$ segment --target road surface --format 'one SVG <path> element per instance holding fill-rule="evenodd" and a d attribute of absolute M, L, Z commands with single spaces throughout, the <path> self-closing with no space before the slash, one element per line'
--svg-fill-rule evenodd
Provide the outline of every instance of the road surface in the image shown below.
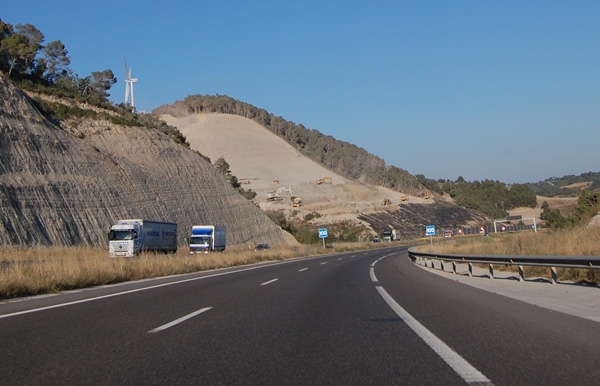
<path fill-rule="evenodd" d="M 597 384 L 600 374 L 597 364 L 600 353 L 599 323 L 552 311 L 465 285 L 427 272 L 409 261 L 405 247 L 394 248 L 326 255 L 108 286 L 0 304 L 0 384 L 13 385 L 65 384 L 158 385 L 367 385 L 542 385 Z"/>

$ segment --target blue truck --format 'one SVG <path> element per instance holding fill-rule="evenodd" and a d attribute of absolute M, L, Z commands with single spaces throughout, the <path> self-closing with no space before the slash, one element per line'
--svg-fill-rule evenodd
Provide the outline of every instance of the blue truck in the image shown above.
<path fill-rule="evenodd" d="M 226 248 L 226 227 L 213 225 L 194 225 L 191 229 L 191 234 L 188 240 L 190 254 L 199 253 L 205 253 L 217 251 L 224 251 Z"/>

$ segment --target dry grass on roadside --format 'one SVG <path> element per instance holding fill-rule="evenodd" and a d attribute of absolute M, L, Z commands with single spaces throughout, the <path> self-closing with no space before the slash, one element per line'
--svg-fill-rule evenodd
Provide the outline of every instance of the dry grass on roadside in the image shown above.
<path fill-rule="evenodd" d="M 303 256 L 370 248 L 375 247 L 370 243 L 345 243 L 325 248 L 319 245 L 292 247 L 275 247 L 268 250 L 256 251 L 241 247 L 228 247 L 226 251 L 221 253 L 200 254 L 190 255 L 183 246 L 176 254 L 169 255 L 148 253 L 134 258 L 109 258 L 107 250 L 102 248 L 70 247 L 50 247 L 0 249 L 0 299 L 5 299 L 56 292 L 66 290 L 176 274 L 180 274 L 268 261 L 281 260 Z"/>
<path fill-rule="evenodd" d="M 469 255 L 519 255 L 600 256 L 600 227 L 581 228 L 555 231 L 544 229 L 539 232 L 527 232 L 500 234 L 489 234 L 491 236 L 457 237 L 432 245 L 426 244 L 419 247 L 419 251 L 446 254 Z M 560 280 L 583 281 L 600 284 L 600 270 L 573 269 L 559 268 L 557 272 Z M 525 274 L 529 277 L 551 277 L 550 268 L 540 267 L 525 267 Z M 511 271 L 517 271 L 517 267 L 509 266 L 495 266 L 496 268 Z"/>
<path fill-rule="evenodd" d="M 487 236 L 458 236 L 433 245 L 424 245 L 420 247 L 421 251 L 455 254 L 478 254 L 501 255 L 542 255 L 579 256 L 583 255 L 592 256 L 600 256 L 600 227 L 590 227 L 556 231 L 544 230 L 537 232 L 528 232 L 497 234 L 491 234 Z"/>

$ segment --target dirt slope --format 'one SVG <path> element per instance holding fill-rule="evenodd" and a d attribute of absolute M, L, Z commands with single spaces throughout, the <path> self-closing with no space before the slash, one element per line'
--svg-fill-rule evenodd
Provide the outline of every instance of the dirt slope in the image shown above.
<path fill-rule="evenodd" d="M 268 207 L 266 193 L 281 187 L 290 187 L 294 195 L 301 197 L 305 205 L 315 204 L 321 210 L 334 206 L 347 205 L 357 205 L 366 210 L 381 205 L 383 198 L 390 198 L 393 203 L 399 203 L 403 194 L 386 188 L 362 185 L 348 180 L 332 172 L 301 154 L 289 144 L 254 121 L 240 116 L 227 114 L 193 114 L 179 119 L 166 114 L 160 117 L 169 124 L 175 126 L 185 135 L 192 148 L 209 157 L 213 162 L 221 156 L 230 164 L 231 172 L 241 180 L 246 179 L 251 182 L 247 187 L 259 193 L 256 200 L 263 207 Z M 332 177 L 331 182 L 318 185 L 315 181 L 327 176 Z M 415 202 L 426 202 L 422 198 L 410 197 Z M 282 193 L 289 199 L 289 193 Z M 289 204 L 287 198 L 282 204 Z"/>
<path fill-rule="evenodd" d="M 348 220 L 367 225 L 374 230 L 369 237 L 387 227 L 402 229 L 399 233 L 408 236 L 422 235 L 423 224 L 444 224 L 450 227 L 485 221 L 485 217 L 446 203 L 437 204 L 435 199 L 426 199 L 412 196 L 406 201 L 401 200 L 405 194 L 379 186 L 369 186 L 350 181 L 330 171 L 302 155 L 288 143 L 254 121 L 237 115 L 221 114 L 195 114 L 177 118 L 167 114 L 160 117 L 169 124 L 177 127 L 186 137 L 192 148 L 209 157 L 213 162 L 221 156 L 229 163 L 233 175 L 251 182 L 243 186 L 258 192 L 256 200 L 262 210 L 280 210 L 286 212 L 288 216 L 302 218 L 309 213 L 318 212 L 321 216 L 310 221 L 319 224 L 327 224 Z M 279 187 L 289 187 L 294 195 L 302 199 L 303 207 L 292 207 L 289 193 L 283 192 L 284 200 L 275 202 L 267 201 L 265 194 Z M 317 184 L 316 180 L 330 175 L 332 183 Z M 384 198 L 390 198 L 391 204 L 383 205 Z"/>

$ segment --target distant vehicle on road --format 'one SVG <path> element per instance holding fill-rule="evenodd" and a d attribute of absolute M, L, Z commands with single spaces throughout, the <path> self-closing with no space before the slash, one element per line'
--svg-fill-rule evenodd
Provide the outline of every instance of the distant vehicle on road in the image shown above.
<path fill-rule="evenodd" d="M 205 253 L 217 251 L 224 251 L 226 248 L 226 229 L 224 226 L 208 225 L 194 225 L 191 229 L 191 234 L 188 240 L 190 254 L 199 253 Z"/>
<path fill-rule="evenodd" d="M 270 245 L 265 243 L 261 244 L 259 244 L 255 247 L 255 251 L 265 250 L 270 249 Z"/>
<path fill-rule="evenodd" d="M 143 252 L 156 252 L 175 253 L 177 250 L 177 224 L 175 223 L 142 219 L 129 219 L 125 220 L 119 220 L 117 224 L 113 225 L 108 235 L 109 245 L 109 257 L 131 257 L 139 254 Z"/>
<path fill-rule="evenodd" d="M 394 229 L 387 229 L 383 231 L 382 236 L 382 240 L 385 241 L 394 241 L 396 238 L 396 230 Z"/>
<path fill-rule="evenodd" d="M 372 242 L 375 243 L 377 243 L 381 241 L 379 237 L 374 237 L 376 238 L 373 238 Z"/>

